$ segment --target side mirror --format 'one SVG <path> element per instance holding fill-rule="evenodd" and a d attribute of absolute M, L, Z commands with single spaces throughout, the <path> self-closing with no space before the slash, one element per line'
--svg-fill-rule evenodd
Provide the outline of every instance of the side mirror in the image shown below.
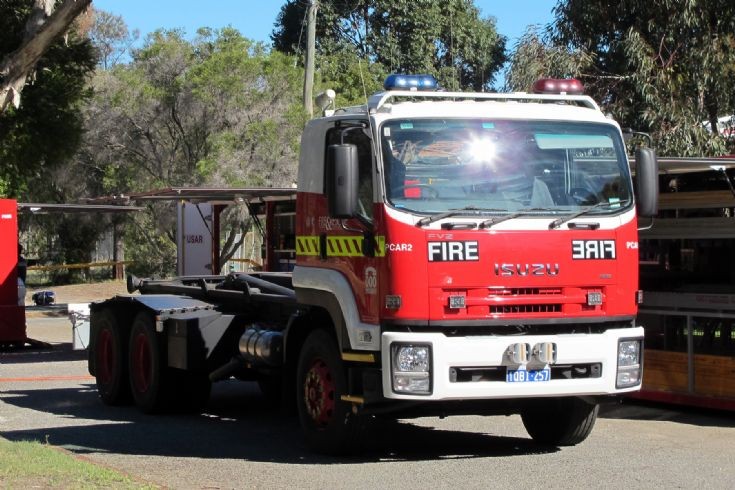
<path fill-rule="evenodd" d="M 638 215 L 644 217 L 654 217 L 658 211 L 658 199 L 659 195 L 658 180 L 658 163 L 655 151 L 650 148 L 638 148 L 635 153 L 637 200 L 637 207 Z"/>
<path fill-rule="evenodd" d="M 348 144 L 338 144 L 328 146 L 326 181 L 329 212 L 331 217 L 342 219 L 353 218 L 357 213 L 358 177 L 358 153 L 356 145 Z"/>

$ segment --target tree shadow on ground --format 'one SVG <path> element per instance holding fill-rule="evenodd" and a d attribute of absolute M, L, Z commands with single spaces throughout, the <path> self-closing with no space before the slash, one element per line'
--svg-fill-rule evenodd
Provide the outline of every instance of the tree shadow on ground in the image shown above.
<path fill-rule="evenodd" d="M 0 350 L 0 364 L 32 364 L 54 362 L 60 362 L 86 360 L 88 356 L 88 350 L 72 350 L 72 343 L 59 343 L 49 347 L 14 349 Z"/>

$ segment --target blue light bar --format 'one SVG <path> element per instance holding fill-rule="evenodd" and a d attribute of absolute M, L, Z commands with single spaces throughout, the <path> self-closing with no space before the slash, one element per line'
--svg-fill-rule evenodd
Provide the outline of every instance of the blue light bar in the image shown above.
<path fill-rule="evenodd" d="M 392 74 L 387 77 L 384 82 L 384 90 L 408 90 L 431 91 L 438 89 L 438 81 L 431 75 L 424 74 L 422 75 L 406 75 Z"/>

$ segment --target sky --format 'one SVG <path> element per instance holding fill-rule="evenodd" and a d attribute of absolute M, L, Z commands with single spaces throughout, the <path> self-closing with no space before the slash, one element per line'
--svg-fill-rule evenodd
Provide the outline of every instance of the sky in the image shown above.
<path fill-rule="evenodd" d="M 237 29 L 246 37 L 269 44 L 276 18 L 285 0 L 210 0 L 206 2 L 190 0 L 94 0 L 93 5 L 97 8 L 122 16 L 130 29 L 140 29 L 142 39 L 148 33 L 160 28 L 183 28 L 188 35 L 193 37 L 199 27 L 221 28 L 229 25 Z M 529 24 L 546 24 L 552 21 L 552 10 L 557 0 L 475 0 L 475 4 L 480 10 L 483 17 L 492 16 L 496 18 L 498 32 L 508 38 L 507 47 L 511 51 Z"/>
<path fill-rule="evenodd" d="M 284 0 L 210 0 L 206 2 L 190 0 L 93 0 L 94 7 L 122 16 L 130 29 L 139 29 L 143 35 L 159 28 L 183 28 L 189 34 L 193 35 L 199 27 L 219 28 L 231 25 L 236 28 L 245 36 L 254 40 L 268 42 L 276 19 Z M 497 20 L 498 31 L 509 39 L 509 47 L 512 47 L 530 24 L 546 24 L 552 20 L 552 9 L 557 0 L 475 0 L 475 4 L 480 10 L 483 17 L 494 16 Z"/>

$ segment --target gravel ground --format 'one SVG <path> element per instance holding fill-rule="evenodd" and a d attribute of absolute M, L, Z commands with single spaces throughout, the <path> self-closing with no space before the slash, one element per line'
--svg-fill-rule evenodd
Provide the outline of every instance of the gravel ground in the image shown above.
<path fill-rule="evenodd" d="M 590 439 L 570 449 L 538 447 L 528 439 L 519 417 L 454 416 L 441 420 L 432 418 L 380 423 L 366 438 L 367 451 L 358 456 L 340 459 L 313 455 L 303 443 L 296 420 L 271 408 L 253 384 L 230 381 L 217 384 L 205 413 L 197 416 L 145 416 L 132 407 L 103 407 L 86 372 L 85 354 L 58 347 L 52 352 L 22 353 L 4 358 L 0 378 L 0 435 L 12 440 L 29 439 L 48 442 L 141 479 L 172 488 L 366 488 L 512 488 L 522 482 L 523 488 L 732 488 L 735 471 L 735 419 L 730 415 L 683 411 L 635 405 L 614 406 L 605 408 Z M 2 381 L 14 376 L 49 377 L 45 380 Z"/>
<path fill-rule="evenodd" d="M 53 291 L 56 295 L 56 304 L 81 303 L 104 300 L 118 294 L 128 294 L 125 281 L 108 281 L 104 282 L 91 284 L 79 284 L 59 286 L 35 287 L 27 290 L 25 300 L 27 306 L 33 306 L 32 296 L 34 292 L 45 290 Z"/>

